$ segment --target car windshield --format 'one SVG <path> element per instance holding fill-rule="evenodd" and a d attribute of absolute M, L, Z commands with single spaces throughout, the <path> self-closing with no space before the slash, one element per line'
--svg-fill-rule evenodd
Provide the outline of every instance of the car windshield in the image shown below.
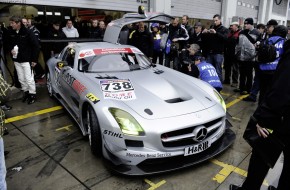
<path fill-rule="evenodd" d="M 136 70 L 145 69 L 149 68 L 151 64 L 147 57 L 142 54 L 128 53 L 110 53 L 106 54 L 102 54 L 80 58 L 78 62 L 79 62 L 78 67 L 80 71 L 87 72 L 120 72 Z"/>

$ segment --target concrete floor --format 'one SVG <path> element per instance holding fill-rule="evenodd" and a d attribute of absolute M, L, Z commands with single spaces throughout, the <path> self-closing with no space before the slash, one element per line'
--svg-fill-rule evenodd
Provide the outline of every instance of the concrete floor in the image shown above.
<path fill-rule="evenodd" d="M 38 94 L 38 98 L 36 103 L 32 105 L 27 105 L 19 100 L 15 100 L 8 102 L 14 108 L 6 113 L 7 124 L 10 134 L 4 137 L 5 149 L 10 151 L 6 159 L 7 173 L 7 181 L 8 189 L 17 190 L 77 190 L 81 189 L 124 190 L 158 189 L 163 190 L 227 190 L 230 183 L 241 184 L 245 178 L 251 149 L 247 143 L 242 139 L 243 132 L 249 117 L 256 108 L 257 103 L 253 103 L 241 101 L 241 96 L 237 93 L 232 92 L 233 88 L 228 85 L 225 86 L 222 94 L 228 106 L 228 113 L 232 116 L 231 121 L 233 125 L 233 130 L 237 136 L 235 143 L 226 151 L 213 159 L 192 167 L 164 174 L 142 177 L 130 177 L 114 175 L 104 167 L 102 159 L 92 156 L 87 138 L 83 137 L 77 126 L 67 112 L 59 107 L 59 103 L 55 100 L 48 97 L 45 84 L 37 86 Z M 271 170 L 262 188 L 266 190 L 268 184 L 276 184 L 282 166 L 281 159 L 272 171 Z"/>

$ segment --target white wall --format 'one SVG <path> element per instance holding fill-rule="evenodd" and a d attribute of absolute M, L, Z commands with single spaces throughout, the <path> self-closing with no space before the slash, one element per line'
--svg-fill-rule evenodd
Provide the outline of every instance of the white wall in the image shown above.
<path fill-rule="evenodd" d="M 42 5 L 57 6 L 67 7 L 84 8 L 100 9 L 109 10 L 125 11 L 132 12 L 137 12 L 138 10 L 138 5 L 143 5 L 148 11 L 148 8 L 149 0 L 13 0 L 13 4 L 15 2 L 19 3 L 28 4 Z M 0 0 L 0 3 L 5 3 L 9 2 L 9 0 Z"/>
<path fill-rule="evenodd" d="M 161 12 L 166 14 L 171 15 L 171 0 L 150 0 L 150 11 L 153 12 Z"/>

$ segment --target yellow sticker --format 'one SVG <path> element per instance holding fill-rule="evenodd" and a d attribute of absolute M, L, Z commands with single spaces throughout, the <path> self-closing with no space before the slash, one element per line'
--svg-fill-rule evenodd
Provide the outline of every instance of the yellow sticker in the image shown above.
<path fill-rule="evenodd" d="M 99 97 L 98 99 L 94 94 L 90 93 L 89 92 L 86 96 L 87 98 L 95 104 L 99 101 Z"/>

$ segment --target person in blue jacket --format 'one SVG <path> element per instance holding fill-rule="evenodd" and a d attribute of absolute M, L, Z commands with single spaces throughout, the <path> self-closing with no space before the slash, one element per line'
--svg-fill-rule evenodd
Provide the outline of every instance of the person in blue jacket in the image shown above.
<path fill-rule="evenodd" d="M 202 56 L 201 52 L 196 52 L 194 58 L 194 62 L 197 67 L 199 71 L 199 78 L 204 81 L 208 83 L 213 87 L 219 92 L 223 89 L 222 84 L 214 66 L 211 64 L 206 62 L 204 57 Z"/>
<path fill-rule="evenodd" d="M 154 43 L 153 44 L 153 57 L 152 61 L 155 65 L 157 62 L 157 58 L 159 62 L 159 64 L 163 65 L 163 54 L 164 54 L 163 50 L 160 45 L 161 40 L 163 32 L 162 33 L 159 29 L 159 24 L 157 23 L 153 23 L 151 26 L 151 28 L 153 36 Z"/>
<path fill-rule="evenodd" d="M 272 79 L 276 70 L 278 63 L 283 52 L 283 47 L 285 40 L 286 42 L 287 31 L 288 33 L 287 27 L 282 25 L 278 25 L 277 27 L 276 25 L 271 35 L 267 41 L 268 44 L 275 44 L 277 55 L 276 59 L 272 62 L 268 63 L 259 63 L 260 75 L 260 87 L 259 104 L 262 102 L 269 87 L 272 81 Z"/>

